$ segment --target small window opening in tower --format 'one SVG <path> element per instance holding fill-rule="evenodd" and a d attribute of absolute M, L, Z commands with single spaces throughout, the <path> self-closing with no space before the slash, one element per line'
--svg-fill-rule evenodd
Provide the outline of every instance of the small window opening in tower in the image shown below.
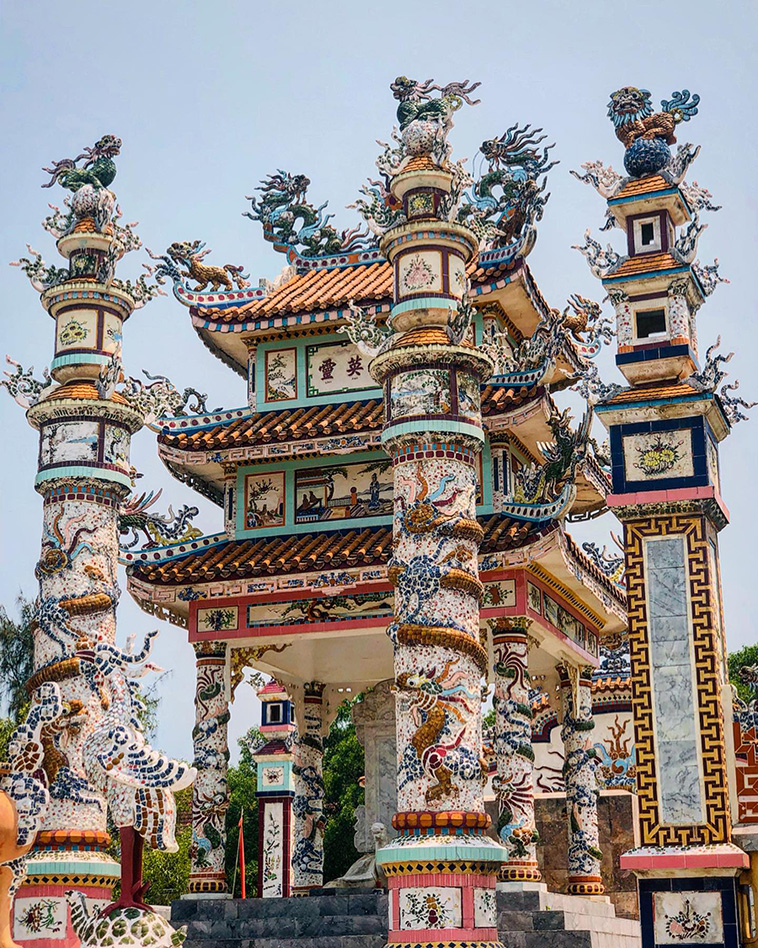
<path fill-rule="evenodd" d="M 636 315 L 637 332 L 636 334 L 638 339 L 643 339 L 666 333 L 666 318 L 664 309 L 657 309 L 653 310 L 638 311 Z"/>
<path fill-rule="evenodd" d="M 655 242 L 655 231 L 653 222 L 643 222 L 640 227 L 641 243 L 642 246 L 648 246 Z"/>
<path fill-rule="evenodd" d="M 283 717 L 283 709 L 281 703 L 270 703 L 268 709 L 268 724 L 277 724 L 282 723 Z"/>

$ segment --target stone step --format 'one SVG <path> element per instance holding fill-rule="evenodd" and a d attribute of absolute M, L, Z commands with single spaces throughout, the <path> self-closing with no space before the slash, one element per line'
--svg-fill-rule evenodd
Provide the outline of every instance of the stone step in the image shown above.
<path fill-rule="evenodd" d="M 328 890 L 309 897 L 265 900 L 185 899 L 172 903 L 172 921 L 175 926 L 186 924 L 189 932 L 184 948 L 384 948 L 387 930 L 387 894 L 373 890 L 335 894 Z M 498 925 L 503 942 L 510 948 L 589 948 L 640 948 L 639 922 L 616 917 L 613 906 L 608 899 L 571 896 L 548 892 L 544 885 L 497 891 Z"/>
<path fill-rule="evenodd" d="M 184 942 L 184 948 L 384 948 L 386 941 L 386 935 L 352 935 L 294 938 L 278 937 L 248 939 L 216 940 L 203 940 L 189 939 Z"/>

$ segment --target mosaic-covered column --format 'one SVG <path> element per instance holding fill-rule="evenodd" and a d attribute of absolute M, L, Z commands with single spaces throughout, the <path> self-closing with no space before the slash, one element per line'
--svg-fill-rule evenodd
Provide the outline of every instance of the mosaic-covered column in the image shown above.
<path fill-rule="evenodd" d="M 593 669 L 562 665 L 558 667 L 562 697 L 563 721 L 561 734 L 564 746 L 564 774 L 566 789 L 566 805 L 569 828 L 568 879 L 567 892 L 576 895 L 600 895 L 605 891 L 601 876 L 601 853 L 599 849 L 596 766 L 595 752 L 592 746 L 591 733 L 594 728 L 591 687 Z"/>
<path fill-rule="evenodd" d="M 529 647 L 528 628 L 531 622 L 526 616 L 492 619 L 495 727 L 494 747 L 497 767 L 496 790 L 499 809 L 498 834 L 508 852 L 508 859 L 501 868 L 500 879 L 506 882 L 540 881 L 541 877 L 537 862 L 536 847 L 538 840 L 534 810 L 534 753 L 532 747 L 532 711 L 529 699 L 528 653 Z"/>
<path fill-rule="evenodd" d="M 323 884 L 323 853 L 324 820 L 323 813 L 324 785 L 322 772 L 324 707 L 323 700 L 324 684 L 320 682 L 309 682 L 304 684 L 303 720 L 298 722 L 299 734 L 295 744 L 295 760 L 293 768 L 295 795 L 292 805 L 294 820 L 294 843 L 292 857 L 292 895 L 304 895 Z"/>
<path fill-rule="evenodd" d="M 483 804 L 484 767 L 481 758 L 481 679 L 487 668 L 487 654 L 479 639 L 480 584 L 477 555 L 483 532 L 476 518 L 478 456 L 483 442 L 479 389 L 492 370 L 491 361 L 473 346 L 469 332 L 471 311 L 463 302 L 467 284 L 466 265 L 478 249 L 478 240 L 468 228 L 449 219 L 454 172 L 438 141 L 450 124 L 413 119 L 402 78 L 392 88 L 398 98 L 405 156 L 391 180 L 392 202 L 402 209 L 401 220 L 386 232 L 380 246 L 393 267 L 395 292 L 389 324 L 392 332 L 369 367 L 386 394 L 383 445 L 393 462 L 395 514 L 389 576 L 395 587 L 395 619 L 388 631 L 394 646 L 398 772 L 398 811 L 392 822 L 399 836 L 377 854 L 390 888 L 389 944 L 394 946 L 467 944 L 473 946 L 498 944 L 495 914 L 495 885 L 504 850 L 483 834 L 489 823 Z M 456 104 L 444 97 L 435 104 L 449 119 Z"/>
<path fill-rule="evenodd" d="M 57 182 L 70 191 L 65 214 L 57 209 L 42 225 L 53 237 L 66 267 L 46 267 L 40 256 L 18 262 L 31 281 L 54 324 L 54 356 L 44 382 L 38 382 L 19 367 L 5 384 L 18 402 L 28 408 L 27 420 L 39 433 L 38 471 L 34 484 L 44 503 L 41 555 L 34 571 L 40 587 L 34 630 L 34 672 L 26 686 L 30 693 L 48 681 L 58 683 L 64 715 L 42 728 L 43 768 L 50 801 L 27 866 L 28 876 L 14 903 L 14 936 L 17 942 L 65 947 L 77 944 L 64 893 L 77 885 L 90 903 L 101 907 L 108 902 L 120 868 L 105 851 L 110 841 L 106 820 L 107 802 L 90 744 L 104 717 L 103 683 L 93 680 L 91 659 L 98 647 L 114 644 L 116 626 L 119 507 L 131 489 L 129 450 L 131 437 L 143 424 L 143 415 L 114 390 L 119 375 L 124 324 L 138 304 L 133 291 L 115 277 L 115 262 L 140 243 L 135 235 L 115 222 L 115 194 L 106 187 L 113 179 L 120 140 L 107 135 L 89 151 L 102 176 L 75 168 L 74 159 L 55 164 L 48 187 Z"/>
<path fill-rule="evenodd" d="M 227 740 L 227 728 L 229 716 L 225 679 L 227 657 L 225 643 L 195 643 L 196 661 L 196 694 L 195 698 L 196 722 L 193 732 L 194 764 L 198 771 L 193 790 L 192 813 L 193 837 L 191 851 L 190 893 L 225 893 L 227 889 L 225 866 L 226 840 L 225 819 L 229 801 L 227 774 L 229 755 Z"/>

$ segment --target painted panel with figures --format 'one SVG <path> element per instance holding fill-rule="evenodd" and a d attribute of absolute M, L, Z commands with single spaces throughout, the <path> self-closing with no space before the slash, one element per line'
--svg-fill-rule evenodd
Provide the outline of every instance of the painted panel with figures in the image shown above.
<path fill-rule="evenodd" d="M 247 627 L 256 627 L 317 623 L 372 618 L 384 618 L 392 616 L 394 603 L 392 592 L 302 599 L 249 605 L 247 609 Z"/>
<path fill-rule="evenodd" d="M 283 471 L 277 471 L 271 473 L 246 475 L 245 480 L 244 496 L 245 500 L 244 513 L 244 529 L 251 530 L 285 525 L 285 475 Z"/>
<path fill-rule="evenodd" d="M 295 479 L 295 523 L 305 523 L 329 520 L 354 519 L 391 515 L 393 508 L 392 497 L 393 485 L 391 463 L 386 457 L 366 462 L 296 470 Z"/>

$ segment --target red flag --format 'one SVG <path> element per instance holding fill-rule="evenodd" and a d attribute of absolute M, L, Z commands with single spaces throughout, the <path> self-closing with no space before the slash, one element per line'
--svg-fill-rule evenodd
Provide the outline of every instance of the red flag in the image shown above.
<path fill-rule="evenodd" d="M 241 811 L 238 827 L 238 858 L 240 874 L 241 888 L 241 898 L 245 900 L 246 896 L 245 863 L 244 835 L 243 833 L 243 823 L 244 807 Z"/>

